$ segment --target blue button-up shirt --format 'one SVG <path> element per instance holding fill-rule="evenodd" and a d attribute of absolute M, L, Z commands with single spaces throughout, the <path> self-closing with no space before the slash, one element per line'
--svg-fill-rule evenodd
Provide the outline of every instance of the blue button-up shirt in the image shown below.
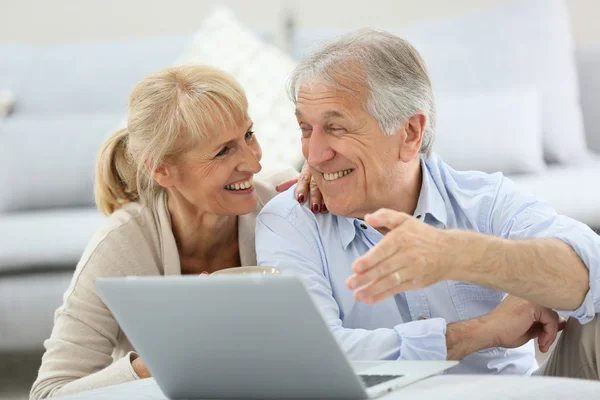
<path fill-rule="evenodd" d="M 445 332 L 447 324 L 488 314 L 505 297 L 504 293 L 467 282 L 445 281 L 420 290 L 407 291 L 373 305 L 357 302 L 346 285 L 346 279 L 353 274 L 351 263 L 383 239 L 383 235 L 361 220 L 326 214 L 315 214 L 294 199 L 291 189 L 269 202 L 257 218 L 256 239 L 257 258 L 260 265 L 272 265 L 300 276 L 315 300 L 326 322 L 344 350 L 353 360 L 444 360 L 447 356 Z M 514 184 L 500 173 L 458 172 L 446 165 L 436 154 L 422 160 L 422 186 L 414 216 L 439 229 L 464 229 L 513 239 L 549 237 L 561 239 L 572 246 L 590 271 L 590 290 L 581 306 L 573 311 L 560 311 L 584 322 L 591 320 L 600 308 L 600 237 L 584 224 L 556 213 L 548 204 L 516 188 Z M 487 373 L 530 374 L 538 368 L 535 358 L 533 341 L 517 349 L 494 348 L 473 352 L 447 373 Z"/>

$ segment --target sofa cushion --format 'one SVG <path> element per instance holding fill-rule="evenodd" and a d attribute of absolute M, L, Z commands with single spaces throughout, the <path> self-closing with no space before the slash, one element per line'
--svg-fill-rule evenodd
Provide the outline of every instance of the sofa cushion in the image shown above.
<path fill-rule="evenodd" d="M 264 173 L 276 172 L 282 165 L 297 166 L 303 158 L 301 151 L 300 136 L 292 102 L 288 98 L 285 85 L 287 78 L 294 68 L 294 63 L 292 59 L 274 46 L 262 41 L 240 24 L 229 9 L 220 6 L 214 10 L 202 23 L 191 45 L 176 62 L 176 64 L 207 64 L 221 69 L 231 74 L 238 79 L 245 91 L 249 102 L 249 114 L 253 121 L 257 137 L 263 149 L 261 165 Z"/>
<path fill-rule="evenodd" d="M 62 302 L 62 298 L 68 287 L 73 275 L 73 271 L 47 272 L 12 275 L 0 275 L 0 352 L 6 351 L 11 352 L 22 351 L 43 350 L 43 343 L 50 335 L 53 326 L 54 312 Z"/>
<path fill-rule="evenodd" d="M 94 234 L 104 223 L 106 218 L 95 209 L 90 208 L 35 212 L 24 212 L 5 215 L 0 215 L 0 272 L 21 272 L 26 269 L 74 269 L 88 243 Z"/>
<path fill-rule="evenodd" d="M 485 91 L 477 93 L 445 93 L 437 96 L 436 139 L 434 143 L 434 151 L 441 155 L 445 162 L 457 170 L 478 170 L 490 173 L 500 171 L 507 173 L 536 173 L 544 170 L 540 103 L 537 91 L 516 88 L 511 90 L 493 91 Z"/>
<path fill-rule="evenodd" d="M 577 65 L 580 82 L 581 102 L 588 145 L 590 149 L 600 154 L 600 114 L 597 110 L 600 103 L 600 45 L 581 47 L 577 51 Z"/>
<path fill-rule="evenodd" d="M 510 176 L 520 187 L 549 202 L 559 213 L 573 218 L 585 223 L 595 229 L 600 229 L 600 158 L 585 167 L 567 167 L 551 166 L 542 174 Z"/>
<path fill-rule="evenodd" d="M 53 45 L 34 45 L 10 43 L 0 43 L 0 89 L 10 89 L 18 98 L 14 113 L 41 115 L 64 114 L 95 112 L 122 112 L 126 110 L 129 94 L 134 84 L 146 75 L 169 64 L 184 48 L 191 36 L 186 35 L 115 41 L 88 42 Z"/>
<path fill-rule="evenodd" d="M 4 188 L 0 193 L 0 214 L 19 210 L 42 209 L 54 207 L 93 206 L 93 190 L 94 166 L 96 155 L 103 141 L 110 132 L 114 130 L 121 114 L 65 115 L 50 117 L 32 117 L 16 116 L 0 121 L 0 187 Z"/>
<path fill-rule="evenodd" d="M 416 23 L 404 28 L 384 26 L 378 27 L 404 37 L 414 45 L 425 60 L 436 93 L 447 91 L 476 91 L 509 87 L 535 87 L 541 94 L 545 159 L 549 161 L 570 164 L 585 163 L 588 156 L 579 101 L 579 91 L 574 53 L 574 42 L 567 8 L 563 0 L 519 0 L 453 17 Z M 303 29 L 298 32 L 294 45 L 296 55 L 306 54 L 316 42 L 344 33 L 348 29 Z"/>

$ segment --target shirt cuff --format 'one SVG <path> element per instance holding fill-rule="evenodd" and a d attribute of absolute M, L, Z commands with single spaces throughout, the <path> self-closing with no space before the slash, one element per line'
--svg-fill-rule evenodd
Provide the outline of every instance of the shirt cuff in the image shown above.
<path fill-rule="evenodd" d="M 414 321 L 397 325 L 394 329 L 398 335 L 401 343 L 399 360 L 447 360 L 447 355 L 446 332 L 447 323 L 445 319 L 441 318 L 433 318 L 428 320 L 418 321 Z"/>
<path fill-rule="evenodd" d="M 568 317 L 573 317 L 577 319 L 582 324 L 589 322 L 595 318 L 596 311 L 593 299 L 592 290 L 590 289 L 587 293 L 581 305 L 577 309 L 573 310 L 554 310 L 559 314 Z"/>

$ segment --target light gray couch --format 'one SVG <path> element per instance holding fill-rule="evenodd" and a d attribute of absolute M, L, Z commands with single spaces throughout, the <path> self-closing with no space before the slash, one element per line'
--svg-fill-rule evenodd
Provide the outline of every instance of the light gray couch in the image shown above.
<path fill-rule="evenodd" d="M 105 43 L 86 43 L 57 46 L 32 46 L 0 43 L 0 89 L 7 88 L 14 92 L 16 99 L 15 113 L 0 122 L 0 271 L 0 351 L 39 349 L 51 331 L 53 315 L 71 278 L 72 272 L 85 246 L 105 219 L 93 207 L 93 166 L 96 152 L 106 135 L 113 131 L 122 119 L 130 89 L 143 75 L 172 63 L 186 45 L 187 36 Z M 596 228 L 600 228 L 600 163 L 584 168 L 552 166 L 542 175 L 518 176 L 512 177 L 526 188 L 550 201 L 562 213 L 576 218 Z M 600 118 L 596 112 L 600 99 L 600 47 L 578 49 L 576 54 L 586 131 L 590 148 L 600 152 Z"/>
<path fill-rule="evenodd" d="M 102 42 L 44 46 L 0 43 L 0 88 L 10 90 L 15 96 L 15 112 L 0 122 L 0 352 L 41 348 L 51 329 L 54 311 L 61 302 L 61 296 L 67 287 L 76 264 L 91 236 L 103 223 L 104 217 L 95 210 L 93 203 L 93 170 L 96 153 L 105 137 L 116 129 L 125 114 L 129 93 L 134 84 L 147 74 L 170 64 L 180 55 L 190 37 L 176 36 L 114 42 Z"/>

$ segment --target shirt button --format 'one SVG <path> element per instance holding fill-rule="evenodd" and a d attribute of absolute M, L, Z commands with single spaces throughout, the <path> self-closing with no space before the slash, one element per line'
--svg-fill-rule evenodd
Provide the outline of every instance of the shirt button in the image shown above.
<path fill-rule="evenodd" d="M 420 321 L 426 320 L 426 318 L 422 316 L 421 316 L 417 319 Z"/>
<path fill-rule="evenodd" d="M 364 230 L 368 229 L 367 228 L 367 225 L 366 225 L 362 223 L 361 222 L 360 227 Z"/>
<path fill-rule="evenodd" d="M 417 219 L 421 219 L 422 217 L 422 215 L 417 215 L 416 217 Z"/>

